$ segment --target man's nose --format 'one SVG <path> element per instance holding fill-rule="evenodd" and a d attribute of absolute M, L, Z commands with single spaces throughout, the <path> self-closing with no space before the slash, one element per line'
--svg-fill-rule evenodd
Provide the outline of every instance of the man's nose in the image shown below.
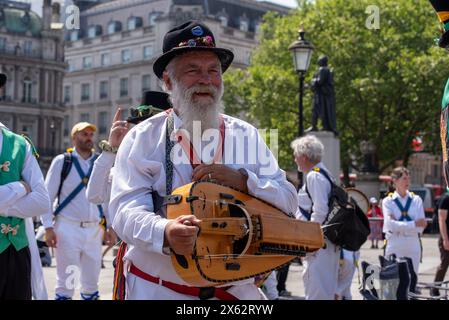
<path fill-rule="evenodd" d="M 204 84 L 206 85 L 211 84 L 212 79 L 210 75 L 206 72 L 201 72 L 199 76 L 198 84 Z"/>

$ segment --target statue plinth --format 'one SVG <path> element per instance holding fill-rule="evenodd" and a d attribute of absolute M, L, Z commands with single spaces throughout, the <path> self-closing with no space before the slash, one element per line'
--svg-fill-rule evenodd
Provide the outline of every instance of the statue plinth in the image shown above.
<path fill-rule="evenodd" d="M 335 179 L 338 186 L 340 183 L 340 142 L 333 132 L 329 131 L 310 131 L 305 135 L 311 135 L 315 136 L 319 140 L 320 140 L 324 147 L 324 153 L 322 161 L 327 168 Z"/>
<path fill-rule="evenodd" d="M 375 197 L 379 200 L 379 196 L 380 188 L 381 183 L 379 179 L 379 174 L 374 172 L 358 172 L 357 175 L 356 185 L 355 187 L 359 190 L 363 192 L 368 198 Z"/>

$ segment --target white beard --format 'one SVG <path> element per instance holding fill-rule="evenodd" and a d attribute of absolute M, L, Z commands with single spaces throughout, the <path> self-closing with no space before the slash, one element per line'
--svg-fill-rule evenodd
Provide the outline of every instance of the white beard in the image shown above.
<path fill-rule="evenodd" d="M 223 92 L 223 83 L 219 89 L 211 85 L 196 85 L 190 88 L 186 89 L 182 84 L 177 81 L 173 81 L 173 87 L 171 94 L 172 103 L 177 112 L 179 117 L 182 121 L 182 125 L 180 129 L 184 129 L 189 133 L 190 137 L 193 137 L 193 128 L 194 121 L 200 123 L 196 123 L 196 127 L 201 123 L 201 133 L 208 129 L 219 129 L 219 116 L 223 111 L 223 105 L 221 100 Z M 212 94 L 212 99 L 198 99 L 194 102 L 193 94 L 196 92 L 206 92 Z"/>

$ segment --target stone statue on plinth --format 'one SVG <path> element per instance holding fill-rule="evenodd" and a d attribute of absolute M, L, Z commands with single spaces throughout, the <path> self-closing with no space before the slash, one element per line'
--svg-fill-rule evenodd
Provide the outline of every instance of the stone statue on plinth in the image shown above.
<path fill-rule="evenodd" d="M 311 85 L 313 92 L 312 127 L 308 128 L 305 132 L 318 131 L 317 122 L 318 124 L 318 119 L 321 119 L 323 130 L 332 132 L 336 135 L 338 135 L 336 125 L 335 94 L 334 90 L 333 77 L 332 73 L 328 67 L 328 60 L 327 56 L 321 56 L 318 60 L 319 67 L 312 78 Z"/>

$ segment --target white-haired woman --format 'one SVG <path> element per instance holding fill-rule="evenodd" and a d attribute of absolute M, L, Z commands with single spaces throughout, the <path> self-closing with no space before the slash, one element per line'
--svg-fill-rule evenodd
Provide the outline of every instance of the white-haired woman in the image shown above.
<path fill-rule="evenodd" d="M 382 202 L 384 218 L 384 230 L 387 241 L 385 255 L 395 254 L 397 258 L 404 257 L 408 257 L 412 259 L 414 270 L 418 276 L 418 273 L 421 251 L 419 236 L 423 231 L 427 224 L 425 218 L 422 200 L 420 197 L 408 191 L 410 184 L 410 180 L 409 171 L 404 167 L 399 167 L 394 169 L 391 175 L 392 181 L 395 188 L 394 193 L 390 193 Z"/>
<path fill-rule="evenodd" d="M 298 193 L 299 207 L 297 213 L 297 218 L 300 219 L 314 221 L 322 224 L 326 219 L 328 212 L 328 202 L 331 190 L 331 184 L 329 180 L 333 179 L 330 175 L 327 169 L 321 161 L 324 153 L 324 146 L 315 136 L 309 135 L 295 140 L 290 144 L 293 150 L 296 163 L 299 171 L 303 172 L 303 185 Z M 326 240 L 326 248 L 309 255 L 304 260 L 304 268 L 303 277 L 306 299 L 311 300 L 334 300 L 337 287 L 338 271 L 340 250 L 332 243 Z"/>

